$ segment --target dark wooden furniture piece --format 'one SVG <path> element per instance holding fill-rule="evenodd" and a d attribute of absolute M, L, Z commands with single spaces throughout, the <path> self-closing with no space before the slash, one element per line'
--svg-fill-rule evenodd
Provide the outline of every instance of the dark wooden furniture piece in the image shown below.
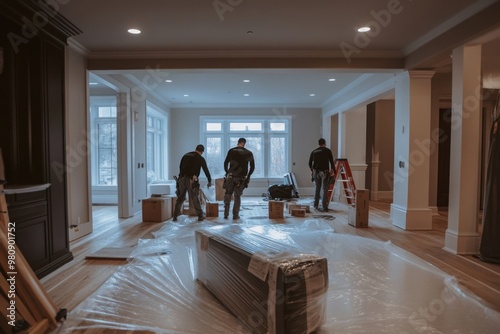
<path fill-rule="evenodd" d="M 79 29 L 58 14 L 54 8 L 46 6 L 43 1 L 27 0 L 0 0 L 0 145 L 5 163 L 6 189 L 16 189 L 37 185 L 51 184 L 48 188 L 30 192 L 6 195 L 11 221 L 16 222 L 17 231 L 16 242 L 32 268 L 39 278 L 44 276 L 72 259 L 72 255 L 69 249 L 65 163 L 65 46 L 69 37 L 80 33 Z"/>

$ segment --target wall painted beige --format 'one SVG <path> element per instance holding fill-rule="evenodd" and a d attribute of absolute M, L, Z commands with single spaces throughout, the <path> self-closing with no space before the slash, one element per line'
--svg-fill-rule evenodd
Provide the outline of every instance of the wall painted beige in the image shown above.
<path fill-rule="evenodd" d="M 86 58 L 79 53 L 70 48 L 66 48 L 66 144 L 67 178 L 68 200 L 68 225 L 78 225 L 77 228 L 70 228 L 69 233 L 70 241 L 89 233 L 92 232 L 91 215 L 91 210 L 89 202 L 89 184 L 88 159 L 89 137 L 87 133 L 87 97 L 85 92 L 87 91 L 87 74 L 86 70 L 87 64 Z"/>

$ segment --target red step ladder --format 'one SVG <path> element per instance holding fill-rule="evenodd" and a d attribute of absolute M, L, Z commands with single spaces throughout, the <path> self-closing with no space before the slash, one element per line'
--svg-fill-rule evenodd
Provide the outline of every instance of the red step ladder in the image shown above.
<path fill-rule="evenodd" d="M 335 159 L 335 167 L 333 177 L 333 182 L 331 182 L 329 189 L 329 194 L 330 202 L 333 201 L 335 185 L 337 182 L 341 182 L 344 195 L 341 194 L 340 196 L 344 197 L 349 205 L 354 205 L 356 196 L 356 188 L 352 174 L 350 166 L 347 159 Z"/>

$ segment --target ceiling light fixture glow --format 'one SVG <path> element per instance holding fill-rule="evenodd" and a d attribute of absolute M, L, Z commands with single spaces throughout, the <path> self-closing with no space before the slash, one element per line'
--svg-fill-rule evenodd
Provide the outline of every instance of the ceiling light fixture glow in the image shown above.
<path fill-rule="evenodd" d="M 244 78 L 243 82 L 247 83 L 251 81 L 249 79 L 245 79 Z"/>
<path fill-rule="evenodd" d="M 141 32 L 141 30 L 134 28 L 130 28 L 132 29 L 128 29 L 128 32 L 131 34 L 140 34 Z"/>
<path fill-rule="evenodd" d="M 335 78 L 331 78 L 327 80 L 331 82 L 333 82 L 337 80 Z"/>
<path fill-rule="evenodd" d="M 367 32 L 371 30 L 371 28 L 367 26 L 365 26 L 358 28 L 357 31 L 360 32 Z"/>
<path fill-rule="evenodd" d="M 244 96 L 247 97 L 251 94 L 245 93 Z"/>
<path fill-rule="evenodd" d="M 182 95 L 185 97 L 186 97 L 190 96 L 187 94 Z"/>
<path fill-rule="evenodd" d="M 170 83 L 172 83 L 172 80 L 170 79 L 166 79 L 165 82 Z"/>
<path fill-rule="evenodd" d="M 315 95 L 316 94 L 313 93 L 309 94 L 309 96 L 314 97 Z"/>

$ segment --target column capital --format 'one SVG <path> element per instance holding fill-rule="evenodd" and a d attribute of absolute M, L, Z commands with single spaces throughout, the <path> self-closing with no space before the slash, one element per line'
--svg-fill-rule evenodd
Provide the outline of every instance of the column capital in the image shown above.
<path fill-rule="evenodd" d="M 435 71 L 427 70 L 409 70 L 408 73 L 410 78 L 413 79 L 431 79 L 436 72 Z"/>

